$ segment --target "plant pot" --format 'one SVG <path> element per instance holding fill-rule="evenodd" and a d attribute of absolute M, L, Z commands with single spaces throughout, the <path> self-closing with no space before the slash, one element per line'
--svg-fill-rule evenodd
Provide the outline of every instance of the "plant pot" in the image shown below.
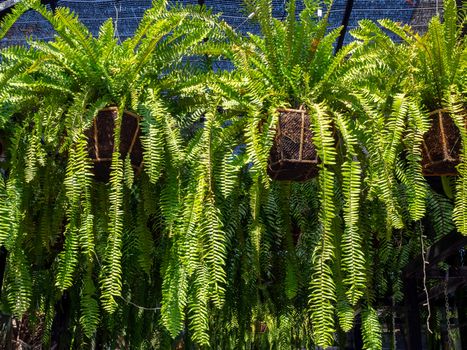
<path fill-rule="evenodd" d="M 84 133 L 88 136 L 88 152 L 94 164 L 93 170 L 96 180 L 102 182 L 108 182 L 110 177 L 112 156 L 114 149 L 114 137 L 115 121 L 118 115 L 118 107 L 109 107 L 99 111 L 96 117 L 93 121 L 93 126 Z M 140 138 L 140 129 L 139 127 L 140 117 L 132 112 L 124 111 L 122 118 L 119 150 L 123 160 L 129 153 L 132 166 L 136 173 L 139 174 L 142 168 L 143 163 L 142 148 Z"/>
<path fill-rule="evenodd" d="M 313 134 L 310 125 L 310 119 L 308 113 L 303 109 L 280 109 L 276 136 L 272 147 L 270 153 L 268 169 L 268 173 L 272 179 L 283 181 L 305 181 L 318 175 L 318 167 L 319 159 L 313 140 Z"/>
<path fill-rule="evenodd" d="M 444 109 L 440 109 L 429 113 L 432 120 L 431 128 L 424 134 L 422 145 L 422 172 L 424 176 L 454 176 L 458 174 L 456 168 L 460 161 L 461 136 L 459 130 L 450 116 L 448 111 Z"/>

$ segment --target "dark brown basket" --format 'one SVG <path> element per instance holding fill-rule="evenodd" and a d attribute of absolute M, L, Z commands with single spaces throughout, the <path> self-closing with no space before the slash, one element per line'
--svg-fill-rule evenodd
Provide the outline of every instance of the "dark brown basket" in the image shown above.
<path fill-rule="evenodd" d="M 424 134 L 422 146 L 422 171 L 424 176 L 453 176 L 458 175 L 456 168 L 460 161 L 459 155 L 461 144 L 461 138 L 459 130 L 450 116 L 448 111 L 444 109 L 440 109 L 430 113 L 432 120 L 431 128 Z"/>
<path fill-rule="evenodd" d="M 310 119 L 308 113 L 303 109 L 279 109 L 279 118 L 275 140 L 270 152 L 268 173 L 273 180 L 294 181 L 304 181 L 317 176 L 319 159 L 313 140 L 313 134 L 310 127 Z"/>
<path fill-rule="evenodd" d="M 90 156 L 94 163 L 94 174 L 97 181 L 105 182 L 109 181 L 112 156 L 114 149 L 114 138 L 115 120 L 118 115 L 118 107 L 109 107 L 104 109 L 100 110 L 93 122 L 93 126 L 85 132 L 88 137 L 88 151 Z M 139 128 L 140 117 L 133 113 L 124 110 L 122 120 L 119 150 L 123 160 L 129 153 L 132 165 L 137 175 L 141 171 L 143 164 L 142 148 L 140 138 L 140 126 Z"/>

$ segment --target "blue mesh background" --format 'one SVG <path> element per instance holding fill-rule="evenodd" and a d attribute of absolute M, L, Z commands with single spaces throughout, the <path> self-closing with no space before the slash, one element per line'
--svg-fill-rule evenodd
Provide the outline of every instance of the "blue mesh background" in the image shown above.
<path fill-rule="evenodd" d="M 116 25 L 117 33 L 122 40 L 132 35 L 146 9 L 151 6 L 151 0 L 60 0 L 57 5 L 68 7 L 77 13 L 79 17 L 95 36 L 98 32 L 99 27 L 107 18 L 112 18 Z M 434 14 L 433 7 L 434 1 L 422 0 L 355 0 L 353 9 L 349 24 L 349 29 L 356 27 L 359 20 L 365 18 L 376 20 L 382 18 L 389 18 L 400 22 L 409 23 L 413 22 L 413 13 L 420 13 L 429 18 Z M 36 39 L 47 40 L 53 38 L 53 32 L 48 24 L 39 16 L 32 12 L 27 12 L 21 19 L 10 31 L 6 37 L 0 42 L 0 46 L 19 44 L 24 44 L 28 36 Z M 244 33 L 249 32 L 258 33 L 258 28 L 253 21 L 248 19 L 248 15 L 242 5 L 242 0 L 206 0 L 205 5 L 212 8 L 215 13 L 222 13 L 222 18 L 232 26 Z M 342 17 L 344 13 L 346 0 L 335 0 L 330 17 L 330 29 L 335 28 L 341 25 Z M 274 17 L 281 18 L 285 15 L 285 0 L 273 0 Z M 198 0 L 178 0 L 173 2 L 187 4 L 197 4 Z M 426 11 L 414 11 L 418 5 L 431 12 L 429 17 Z M 345 39 L 347 43 L 352 38 L 347 34 Z M 298 2 L 298 10 L 303 6 Z M 417 25 L 422 26 L 426 24 L 422 23 Z"/>

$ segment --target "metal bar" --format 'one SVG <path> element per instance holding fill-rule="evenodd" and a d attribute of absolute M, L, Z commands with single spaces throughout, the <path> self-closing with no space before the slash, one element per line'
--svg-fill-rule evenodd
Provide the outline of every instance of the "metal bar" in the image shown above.
<path fill-rule="evenodd" d="M 405 319 L 406 325 L 408 332 L 408 345 L 408 350 L 418 350 L 422 349 L 421 321 L 420 314 L 420 309 L 418 303 L 417 284 L 415 279 L 411 278 L 404 281 L 405 309 Z"/>
<path fill-rule="evenodd" d="M 450 267 L 449 274 L 449 279 L 463 279 L 467 280 L 467 266 L 462 266 L 464 267 Z M 445 279 L 446 277 L 446 273 L 445 271 L 441 269 L 436 267 L 427 272 L 427 278 L 438 279 Z"/>
<path fill-rule="evenodd" d="M 444 281 L 443 281 L 429 290 L 429 298 L 430 300 L 440 298 L 438 297 L 443 297 L 444 299 Z M 467 280 L 463 279 L 449 279 L 448 281 L 447 290 L 448 294 L 449 294 L 455 291 L 460 287 L 467 284 Z M 426 294 L 421 292 L 418 296 L 418 303 L 422 303 L 426 302 Z"/>
<path fill-rule="evenodd" d="M 346 2 L 346 6 L 342 21 L 342 28 L 336 45 L 335 52 L 336 53 L 342 48 L 344 41 L 345 36 L 348 28 L 349 21 L 351 14 L 353 8 L 354 0 L 347 0 Z"/>

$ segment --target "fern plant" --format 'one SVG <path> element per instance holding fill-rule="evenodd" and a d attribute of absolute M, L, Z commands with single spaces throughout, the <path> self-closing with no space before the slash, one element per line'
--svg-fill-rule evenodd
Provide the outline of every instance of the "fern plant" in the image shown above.
<path fill-rule="evenodd" d="M 370 157 L 374 159 L 375 170 L 379 174 L 375 189 L 385 203 L 394 227 L 401 227 L 404 213 L 397 209 L 397 182 L 404 184 L 408 204 L 410 219 L 419 220 L 424 216 L 427 191 L 427 185 L 422 175 L 427 173 L 425 169 L 431 147 L 439 154 L 441 148 L 440 144 L 446 142 L 450 154 L 454 148 L 460 149 L 461 164 L 457 165 L 458 175 L 457 205 L 454 214 L 456 225 L 460 232 L 465 233 L 463 224 L 464 216 L 462 187 L 464 182 L 463 165 L 463 146 L 459 147 L 460 143 L 464 144 L 465 102 L 466 42 L 461 33 L 464 21 L 463 16 L 457 14 L 456 3 L 448 0 L 444 5 L 444 13 L 443 22 L 438 15 L 432 19 L 425 34 L 420 35 L 407 25 L 403 26 L 388 20 L 379 20 L 380 25 L 398 37 L 402 42 L 398 45 L 385 31 L 369 21 L 361 21 L 359 29 L 354 30 L 352 34 L 365 43 L 361 52 L 353 57 L 356 67 L 360 67 L 360 82 L 353 80 L 359 87 L 356 97 L 360 104 L 362 119 L 361 128 L 369 148 Z M 440 166 L 445 167 L 440 174 L 453 171 L 449 168 L 457 162 L 455 155 L 446 154 L 448 161 L 440 162 Z M 437 175 L 436 168 L 433 173 L 429 168 L 428 175 Z M 448 118 L 441 121 L 447 126 L 439 125 L 439 118 Z M 436 130 L 440 130 L 444 135 L 436 135 Z M 383 163 L 386 170 L 380 167 Z M 449 181 L 443 177 L 443 182 Z"/>
<path fill-rule="evenodd" d="M 249 170 L 253 183 L 250 191 L 252 216 L 251 236 L 256 250 L 258 278 L 262 275 L 260 257 L 266 243 L 267 226 L 260 213 L 266 203 L 264 198 L 271 192 L 271 185 L 267 173 L 268 160 L 278 120 L 278 108 L 304 106 L 309 115 L 313 138 L 320 160 L 317 191 L 312 194 L 319 199 L 319 232 L 309 256 L 312 271 L 309 277 L 309 307 L 313 329 L 313 338 L 316 344 L 325 347 L 334 343 L 333 336 L 336 327 L 335 318 L 337 298 L 336 285 L 340 267 L 346 276 L 343 281 L 345 299 L 352 308 L 358 304 L 366 288 L 365 261 L 361 246 L 362 238 L 359 227 L 359 210 L 362 169 L 360 163 L 362 150 L 358 144 L 353 121 L 348 113 L 347 98 L 350 94 L 349 88 L 340 82 L 340 75 L 346 68 L 346 58 L 357 48 L 356 44 L 350 44 L 334 55 L 334 45 L 340 30 L 327 31 L 327 23 L 332 3 L 327 3 L 328 9 L 324 18 L 320 19 L 315 15 L 320 4 L 316 1 L 304 1 L 304 9 L 297 15 L 295 1 L 287 1 L 287 16 L 283 21 L 272 17 L 272 2 L 264 0 L 246 2 L 247 10 L 253 14 L 261 29 L 261 36 L 250 34 L 241 42 L 232 44 L 232 59 L 236 67 L 236 72 L 226 78 L 219 78 L 217 85 L 228 101 L 235 100 L 226 107 L 239 109 L 247 116 L 244 129 L 246 152 L 252 165 Z M 294 299 L 296 288 L 296 265 L 295 254 L 291 252 L 286 279 L 289 284 L 287 292 Z M 337 228 L 342 217 L 346 225 L 342 232 Z M 290 221 L 290 214 L 283 212 L 285 222 Z M 295 250 L 291 244 L 289 250 Z M 336 138 L 340 140 L 336 146 Z"/>
<path fill-rule="evenodd" d="M 420 249 L 421 220 L 437 234 L 428 238 L 430 243 L 453 230 L 451 200 L 432 192 L 423 179 L 420 162 L 423 132 L 429 128 L 425 96 L 437 86 L 424 81 L 418 61 L 431 39 L 386 21 L 380 22 L 412 44 L 398 44 L 372 22 L 364 21 L 354 34 L 359 40 L 335 54 L 333 44 L 341 31 L 327 31 L 331 2 L 323 19 L 315 17 L 319 2 L 304 0 L 304 10 L 297 14 L 295 0 L 288 1 L 285 20 L 274 19 L 270 0 L 247 0 L 246 5 L 259 23 L 263 35 L 242 37 L 205 9 L 172 6 L 161 0 L 148 10 L 133 37 L 121 43 L 115 36 L 112 20 L 105 22 L 95 38 L 68 9 L 59 8 L 53 14 L 34 1 L 25 1 L 4 20 L 0 36 L 30 7 L 44 16 L 56 30 L 56 38 L 49 43 L 29 41 L 30 48 L 12 47 L 0 51 L 0 128 L 9 138 L 5 176 L 0 177 L 0 243 L 8 252 L 2 311 L 19 317 L 25 313 L 45 320 L 44 346 L 56 346 L 53 329 L 63 320 L 71 334 L 67 347 L 169 348 L 183 342 L 186 348 L 305 348 L 345 345 L 338 336 L 353 329 L 355 314 L 361 313 L 364 349 L 382 348 L 381 301 L 389 296 L 396 302 L 403 299 L 401 270 Z M 318 178 L 301 183 L 271 181 L 266 170 L 278 119 L 278 108 L 302 106 L 307 110 L 315 144 L 320 160 Z M 109 184 L 95 181 L 86 132 L 99 110 L 109 106 L 118 106 Z M 136 177 L 129 158 L 121 155 L 119 149 L 123 109 L 140 115 L 144 168 Z M 441 106 L 461 115 L 465 76 L 462 70 L 446 84 Z M 218 57 L 231 59 L 236 68 L 232 71 L 213 71 L 211 62 Z M 455 44 L 461 68 L 465 70 L 465 43 Z M 463 221 L 458 198 L 454 218 Z M 435 30 L 445 25 L 433 20 Z M 425 216 L 426 202 L 432 209 Z"/>
<path fill-rule="evenodd" d="M 136 317 L 139 326 L 148 320 L 138 314 L 143 308 L 136 304 L 152 303 L 157 311 L 162 301 L 162 321 L 175 337 L 181 329 L 170 327 L 176 314 L 170 306 L 170 296 L 161 294 L 169 280 L 169 272 L 166 268 L 171 258 L 157 260 L 168 253 L 154 243 L 159 240 L 164 247 L 182 244 L 174 239 L 181 228 L 178 216 L 183 208 L 190 206 L 191 197 L 180 190 L 186 181 L 182 171 L 186 153 L 180 131 L 198 115 L 199 106 L 206 99 L 191 100 L 191 110 L 170 101 L 177 87 L 189 89 L 182 77 L 193 69 L 184 61 L 187 57 L 204 55 L 206 51 L 221 51 L 222 40 L 231 29 L 201 8 L 170 7 L 166 1 L 156 1 L 145 14 L 133 37 L 120 43 L 116 37 L 111 18 L 103 24 L 96 38 L 89 31 L 69 9 L 59 8 L 53 13 L 35 1 L 27 1 L 4 20 L 2 27 L 3 34 L 25 10 L 32 9 L 40 13 L 56 31 L 55 40 L 48 42 L 28 41 L 29 48 L 15 47 L 3 49 L 0 76 L 3 84 L 0 92 L 1 128 L 9 133 L 11 146 L 8 151 L 7 176 L 1 186 L 1 243 L 8 251 L 6 297 L 9 312 L 19 317 L 27 311 L 35 310 L 35 303 L 40 302 L 47 314 L 53 314 L 54 305 L 65 294 L 74 301 L 67 315 L 77 328 L 72 339 L 83 344 L 96 337 L 110 344 L 126 329 L 119 327 L 121 316 Z M 194 201 L 199 205 L 207 198 L 209 204 L 194 222 L 199 242 L 206 242 L 207 262 L 203 250 L 195 262 L 201 267 L 195 277 L 190 271 L 189 313 L 196 316 L 192 328 L 199 343 L 205 342 L 204 328 L 197 326 L 204 312 L 198 308 L 212 298 L 218 305 L 222 304 L 224 244 L 214 200 L 212 182 L 204 181 L 204 190 Z M 118 106 L 120 112 L 115 121 L 110 183 L 106 185 L 94 182 L 86 132 L 99 110 L 108 106 Z M 128 156 L 123 160 L 118 148 L 124 109 L 135 111 L 141 116 L 141 142 L 143 147 L 144 171 L 140 178 L 135 178 Z M 155 329 L 134 330 L 129 341 L 137 346 Z M 202 150 L 204 165 L 199 164 L 194 174 L 203 174 L 210 165 L 210 150 Z M 36 285 L 36 279 L 55 288 L 47 296 Z M 185 304 L 180 304 L 181 314 L 185 315 Z M 208 43 L 204 39 L 209 36 L 217 41 Z M 157 277 L 162 274 L 165 282 L 163 286 Z M 161 318 L 157 313 L 153 318 L 157 324 Z M 105 325 L 100 331 L 96 333 L 101 322 Z"/>

